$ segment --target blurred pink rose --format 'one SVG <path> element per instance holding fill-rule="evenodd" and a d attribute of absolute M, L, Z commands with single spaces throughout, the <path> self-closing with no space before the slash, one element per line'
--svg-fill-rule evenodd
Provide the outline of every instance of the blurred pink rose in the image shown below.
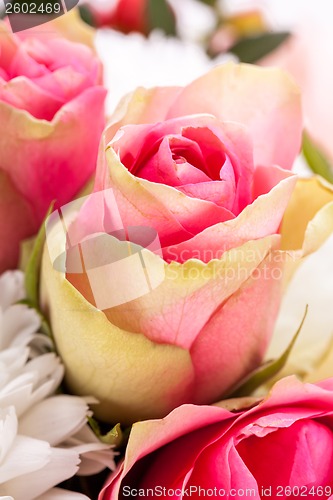
<path fill-rule="evenodd" d="M 99 500 L 111 500 L 148 496 L 152 498 L 197 498 L 208 497 L 243 498 L 250 495 L 253 499 L 267 498 L 333 498 L 333 471 L 332 467 L 333 445 L 333 378 L 315 385 L 300 383 L 296 378 L 290 377 L 277 383 L 265 400 L 246 411 L 239 411 L 236 404 L 232 412 L 227 410 L 233 403 L 214 407 L 185 405 L 176 409 L 164 419 L 135 423 L 131 432 L 124 460 L 110 477 L 99 496 Z"/>
<path fill-rule="evenodd" d="M 306 13 L 300 16 L 300 20 L 297 26 L 292 29 L 293 36 L 276 50 L 260 62 L 263 66 L 270 66 L 281 67 L 290 73 L 302 90 L 302 100 L 306 127 L 311 136 L 333 162 L 333 147 L 332 134 L 333 122 L 332 118 L 333 102 L 333 73 L 332 68 L 333 62 L 332 39 L 332 2 L 325 2 L 319 8 L 314 2 L 310 11 L 304 7 Z M 309 7 L 309 1 L 306 6 Z"/>
<path fill-rule="evenodd" d="M 91 3 L 87 3 L 86 6 L 91 16 L 93 25 L 97 27 L 109 27 L 127 34 L 133 32 L 138 32 L 147 35 L 150 33 L 155 26 L 153 26 L 153 20 L 149 14 L 149 0 L 116 0 L 111 7 L 96 7 L 93 1 Z M 170 6 L 169 12 L 173 15 L 173 12 Z"/>
<path fill-rule="evenodd" d="M 12 35 L 2 23 L 0 29 L 0 120 L 2 124 L 0 139 L 0 231 L 1 238 L 0 259 L 0 271 L 17 266 L 20 241 L 36 233 L 52 200 L 56 200 L 59 205 L 70 201 L 84 185 L 94 171 L 99 143 L 104 124 L 104 102 L 106 91 L 101 85 L 101 64 L 88 47 L 70 42 L 52 33 L 30 30 L 19 35 Z"/>

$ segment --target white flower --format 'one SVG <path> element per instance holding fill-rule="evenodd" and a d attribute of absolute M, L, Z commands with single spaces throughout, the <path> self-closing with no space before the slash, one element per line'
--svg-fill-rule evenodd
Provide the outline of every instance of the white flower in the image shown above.
<path fill-rule="evenodd" d="M 99 56 L 103 63 L 105 84 L 109 91 L 107 99 L 107 111 L 111 113 L 123 95 L 133 91 L 137 86 L 152 87 L 159 85 L 183 85 L 187 84 L 207 71 L 213 64 L 209 59 L 202 48 L 190 42 L 183 42 L 174 38 L 168 38 L 159 32 L 153 32 L 148 39 L 137 33 L 127 35 L 108 29 L 103 29 L 97 31 L 96 45 Z"/>
<path fill-rule="evenodd" d="M 89 412 L 87 401 L 82 398 L 66 395 L 54 395 L 63 377 L 64 369 L 59 359 L 54 353 L 44 351 L 52 345 L 47 337 L 37 333 L 40 323 L 38 315 L 27 307 L 15 303 L 24 297 L 23 274 L 18 271 L 6 273 L 0 277 L 0 499 L 30 500 L 83 499 L 88 497 L 53 487 L 78 473 L 83 475 L 94 474 L 107 467 L 114 469 L 114 453 L 97 439 L 86 423 Z"/>

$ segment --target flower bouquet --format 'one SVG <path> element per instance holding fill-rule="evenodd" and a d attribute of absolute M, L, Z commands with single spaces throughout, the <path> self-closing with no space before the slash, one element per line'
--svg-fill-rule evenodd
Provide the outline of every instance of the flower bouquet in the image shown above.
<path fill-rule="evenodd" d="M 329 343 L 318 331 L 317 350 L 312 339 L 305 352 L 316 358 L 309 363 L 296 351 L 311 312 L 311 303 L 302 302 L 295 329 L 284 326 L 285 350 L 270 352 L 286 314 L 285 301 L 306 257 L 318 251 L 333 233 L 333 186 L 328 175 L 298 176 L 293 169 L 303 144 L 315 164 L 325 160 L 305 133 L 300 90 L 290 75 L 278 68 L 256 66 L 233 61 L 217 64 L 184 86 L 134 87 L 106 117 L 102 67 L 91 41 L 91 32 L 72 16 L 70 30 L 59 20 L 13 34 L 7 22 L 0 26 L 0 112 L 2 131 L 0 142 L 0 272 L 0 499 L 24 500 L 158 498 L 333 498 L 333 386 L 332 349 L 322 356 Z"/>

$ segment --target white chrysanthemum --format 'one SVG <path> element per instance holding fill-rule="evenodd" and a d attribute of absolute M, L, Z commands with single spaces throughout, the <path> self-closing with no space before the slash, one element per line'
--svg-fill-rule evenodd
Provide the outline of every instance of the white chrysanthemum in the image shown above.
<path fill-rule="evenodd" d="M 62 499 L 70 500 L 88 498 L 82 495 L 53 487 L 78 473 L 85 475 L 97 473 L 107 467 L 114 468 L 113 452 L 98 440 L 86 424 L 89 413 L 87 402 L 82 398 L 66 395 L 53 395 L 63 377 L 64 369 L 59 359 L 52 352 L 42 353 L 50 345 L 50 341 L 44 336 L 37 333 L 41 321 L 36 313 L 25 306 L 15 303 L 24 297 L 23 274 L 18 271 L 6 273 L 0 277 L 0 499 L 30 500 L 35 499 L 51 500 Z"/>

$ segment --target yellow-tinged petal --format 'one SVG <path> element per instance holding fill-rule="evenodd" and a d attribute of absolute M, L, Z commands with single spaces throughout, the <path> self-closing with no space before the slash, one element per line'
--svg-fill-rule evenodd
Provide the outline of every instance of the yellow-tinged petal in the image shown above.
<path fill-rule="evenodd" d="M 302 137 L 302 118 L 300 93 L 299 89 L 285 72 L 276 68 L 263 69 L 253 65 L 228 63 L 216 67 L 186 87 L 163 87 L 148 89 L 140 88 L 123 98 L 113 116 L 105 138 L 105 146 L 109 143 L 120 127 L 127 124 L 152 123 L 171 118 L 201 113 L 212 115 L 223 121 L 231 121 L 245 125 L 250 131 L 253 139 L 255 163 L 259 165 L 277 164 L 281 167 L 290 169 L 300 149 Z"/>
<path fill-rule="evenodd" d="M 269 68 L 266 72 L 254 65 L 244 64 L 235 64 L 230 62 L 216 67 L 184 88 L 175 101 L 168 114 L 168 118 L 176 117 L 193 113 L 209 113 L 224 121 L 233 121 L 247 126 L 251 133 L 254 149 L 254 160 L 256 165 L 265 165 L 276 164 L 284 168 L 290 169 L 300 149 L 302 129 L 301 97 L 299 88 L 295 85 L 288 74 L 277 68 Z"/>
<path fill-rule="evenodd" d="M 282 235 L 282 250 L 298 250 L 303 249 L 304 256 L 316 250 L 327 238 L 333 231 L 333 185 L 329 183 L 319 176 L 315 176 L 310 178 L 299 178 L 284 216 L 281 233 Z"/>
<path fill-rule="evenodd" d="M 170 411 L 170 400 L 179 399 L 180 403 L 189 385 L 193 383 L 193 372 L 190 355 L 186 350 L 170 345 L 155 344 L 139 333 L 135 334 L 120 329 L 110 323 L 104 313 L 91 305 L 66 279 L 62 273 L 54 269 L 50 260 L 47 247 L 45 247 L 42 273 L 44 277 L 41 296 L 41 302 L 50 317 L 58 350 L 66 367 L 66 380 L 71 390 L 80 395 L 94 395 L 101 403 L 96 409 L 96 414 L 102 419 L 109 421 L 119 421 L 127 423 L 137 419 L 142 419 Z M 52 242 L 58 249 L 59 256 L 65 249 L 65 240 L 57 238 Z M 156 409 L 157 399 L 162 407 Z"/>
<path fill-rule="evenodd" d="M 304 258 L 319 249 L 322 245 L 333 232 L 333 186 L 318 176 L 305 179 L 299 179 L 287 208 L 283 221 L 281 230 L 282 240 L 282 251 L 286 251 L 288 258 L 286 262 L 285 277 L 285 283 L 288 283 Z"/>
<path fill-rule="evenodd" d="M 222 259 L 205 264 L 197 260 L 190 260 L 183 264 L 165 264 L 166 276 L 162 284 L 145 296 L 103 312 L 91 305 L 69 282 L 62 273 L 53 268 L 46 248 L 43 259 L 42 307 L 49 315 L 58 350 L 66 367 L 66 380 L 71 390 L 79 395 L 92 394 L 102 402 L 96 409 L 96 415 L 105 420 L 127 423 L 140 419 L 163 416 L 179 404 L 194 400 L 202 385 L 195 377 L 195 368 L 190 352 L 191 346 L 202 330 L 220 310 L 222 304 L 251 283 L 251 275 L 271 253 L 278 243 L 279 237 L 275 235 L 255 241 L 250 241 L 241 247 L 225 253 Z M 268 336 L 264 322 L 258 333 L 260 342 L 254 336 L 243 343 L 243 349 L 252 353 L 249 359 L 260 356 L 258 345 L 263 345 Z M 226 357 L 228 378 L 232 371 L 232 381 L 243 376 L 244 366 Z M 160 265 L 160 257 L 143 249 L 146 266 L 152 274 L 156 262 Z M 56 232 L 52 252 L 59 255 L 65 251 L 65 240 L 59 236 L 55 225 L 52 231 Z M 238 356 L 240 347 L 237 340 L 235 347 Z M 52 233 L 47 237 L 52 240 Z"/>
<path fill-rule="evenodd" d="M 65 15 L 57 18 L 46 25 L 48 31 L 52 27 L 54 28 L 66 38 L 73 42 L 82 43 L 88 46 L 93 49 L 95 49 L 94 43 L 94 39 L 96 30 L 91 27 L 86 23 L 82 20 L 78 9 L 73 9 Z M 37 28 L 40 29 L 41 25 Z"/>

